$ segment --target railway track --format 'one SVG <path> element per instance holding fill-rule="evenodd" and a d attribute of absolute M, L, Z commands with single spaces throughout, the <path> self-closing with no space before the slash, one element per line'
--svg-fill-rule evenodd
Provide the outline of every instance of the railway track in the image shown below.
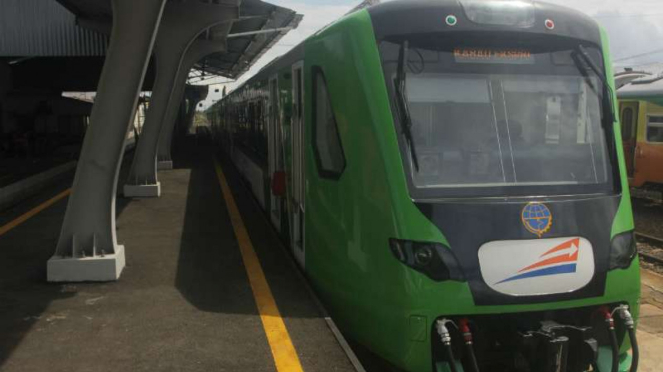
<path fill-rule="evenodd" d="M 635 233 L 637 241 L 649 244 L 653 247 L 663 250 L 663 239 L 655 237 L 650 235 L 639 233 Z M 639 254 L 642 259 L 651 263 L 659 265 L 663 265 L 663 258 L 646 252 L 639 250 Z"/>
<path fill-rule="evenodd" d="M 631 193 L 631 197 L 635 199 L 639 199 L 650 202 L 661 203 L 663 202 L 663 190 L 655 189 L 647 189 L 631 188 L 630 193 Z"/>

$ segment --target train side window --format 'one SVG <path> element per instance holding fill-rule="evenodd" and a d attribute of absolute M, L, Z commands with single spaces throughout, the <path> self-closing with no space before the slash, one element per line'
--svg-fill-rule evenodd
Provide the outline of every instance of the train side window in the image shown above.
<path fill-rule="evenodd" d="M 663 143 L 663 115 L 659 115 L 657 116 L 649 116 L 647 126 L 647 142 L 658 143 Z"/>
<path fill-rule="evenodd" d="M 313 93 L 312 97 L 313 105 L 313 122 L 312 131 L 314 147 L 313 148 L 319 173 L 322 177 L 334 179 L 338 179 L 345 168 L 346 163 L 339 132 L 329 95 L 326 81 L 323 71 L 318 67 L 313 67 Z"/>
<path fill-rule="evenodd" d="M 622 139 L 626 141 L 627 140 L 631 140 L 633 136 L 633 109 L 629 107 L 624 109 L 622 113 Z"/>

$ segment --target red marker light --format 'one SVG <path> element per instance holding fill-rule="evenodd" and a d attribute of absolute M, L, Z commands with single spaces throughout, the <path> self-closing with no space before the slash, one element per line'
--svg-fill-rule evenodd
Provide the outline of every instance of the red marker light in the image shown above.
<path fill-rule="evenodd" d="M 553 20 L 547 19 L 545 22 L 545 27 L 550 30 L 553 30 L 555 28 L 555 24 Z"/>

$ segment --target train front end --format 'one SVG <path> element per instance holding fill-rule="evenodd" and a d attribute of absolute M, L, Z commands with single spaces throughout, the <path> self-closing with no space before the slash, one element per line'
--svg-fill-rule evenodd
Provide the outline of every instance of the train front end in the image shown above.
<path fill-rule="evenodd" d="M 439 371 L 502 371 L 535 372 L 628 371 L 634 358 L 627 352 L 634 342 L 634 319 L 638 314 L 639 272 L 628 187 L 615 109 L 612 74 L 605 34 L 592 19 L 562 7 L 524 1 L 459 1 L 413 1 L 388 3 L 369 9 L 391 106 L 408 194 L 403 203 L 414 204 L 422 218 L 401 216 L 399 234 L 389 241 L 393 257 L 411 272 L 406 291 L 412 298 L 408 313 L 410 338 L 430 341 L 430 361 L 417 362 L 415 348 L 400 363 L 403 367 Z"/>

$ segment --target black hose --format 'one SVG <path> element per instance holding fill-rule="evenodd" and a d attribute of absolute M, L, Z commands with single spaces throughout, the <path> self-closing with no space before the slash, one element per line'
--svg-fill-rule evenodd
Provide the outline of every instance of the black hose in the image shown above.
<path fill-rule="evenodd" d="M 629 327 L 628 332 L 631 344 L 632 350 L 632 359 L 631 363 L 630 372 L 636 372 L 638 367 L 639 357 L 639 349 L 638 345 L 635 331 L 633 327 Z"/>
<path fill-rule="evenodd" d="M 466 346 L 469 363 L 469 372 L 479 372 L 479 369 L 474 350 L 472 343 L 466 343 Z"/>
<path fill-rule="evenodd" d="M 619 348 L 616 333 L 614 328 L 612 325 L 609 327 L 610 341 L 612 352 L 612 361 L 611 372 L 618 372 L 619 362 Z"/>
<path fill-rule="evenodd" d="M 456 367 L 455 360 L 453 353 L 452 348 L 450 344 L 443 344 L 443 346 L 445 350 L 446 356 L 450 369 L 451 372 L 458 372 Z"/>

